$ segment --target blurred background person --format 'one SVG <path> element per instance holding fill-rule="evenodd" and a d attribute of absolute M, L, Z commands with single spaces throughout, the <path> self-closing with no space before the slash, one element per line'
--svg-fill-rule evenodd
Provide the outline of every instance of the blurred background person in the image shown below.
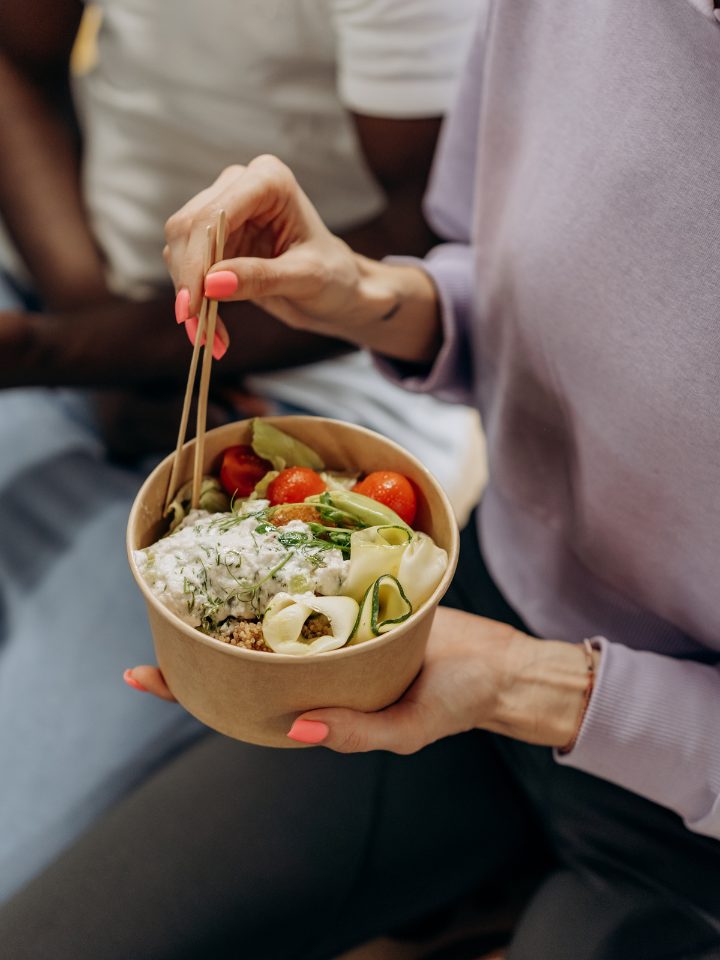
<path fill-rule="evenodd" d="M 184 334 L 166 321 L 175 298 L 161 257 L 164 219 L 228 165 L 271 151 L 290 163 L 327 222 L 357 249 L 376 257 L 391 251 L 421 255 L 434 240 L 421 214 L 421 200 L 442 115 L 451 102 L 475 17 L 476 0 L 375 0 L 312 0 L 108 1 L 88 9 L 72 98 L 67 68 L 84 6 L 74 0 L 34 0 L 0 10 L 0 211 L 9 235 L 0 282 L 0 385 L 26 387 L 0 393 L 0 763 L 5 774 L 0 799 L 0 898 L 8 895 L 60 850 L 101 811 L 205 730 L 182 711 L 144 698 L 138 705 L 117 680 L 122 666 L 149 658 L 150 642 L 143 605 L 127 570 L 123 544 L 127 512 L 144 471 L 114 464 L 107 453 L 129 462 L 173 444 L 190 350 Z M 480 492 L 482 456 L 476 414 L 426 397 L 411 399 L 378 376 L 367 357 L 338 342 L 287 329 L 248 303 L 226 309 L 235 337 L 214 375 L 216 384 L 234 388 L 215 397 L 216 415 L 299 410 L 349 419 L 380 430 L 414 451 L 442 479 L 463 519 Z M 117 387 L 88 403 L 82 394 L 47 386 Z"/>

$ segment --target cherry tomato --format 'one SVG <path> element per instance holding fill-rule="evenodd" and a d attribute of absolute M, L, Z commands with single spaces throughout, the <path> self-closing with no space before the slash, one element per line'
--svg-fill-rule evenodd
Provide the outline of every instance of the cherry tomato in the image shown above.
<path fill-rule="evenodd" d="M 253 491 L 255 486 L 272 467 L 271 463 L 256 455 L 250 445 L 236 445 L 228 448 L 224 451 L 220 473 L 220 481 L 224 489 L 230 496 L 241 498 L 249 496 Z"/>
<path fill-rule="evenodd" d="M 412 526 L 417 512 L 417 498 L 415 490 L 410 480 L 403 475 L 392 471 L 376 471 L 370 473 L 353 488 L 354 492 L 360 493 L 390 507 L 407 525 Z"/>
<path fill-rule="evenodd" d="M 309 496 L 321 493 L 326 490 L 326 484 L 315 471 L 307 467 L 291 467 L 282 470 L 274 480 L 268 485 L 267 496 L 273 506 L 286 503 L 299 503 Z"/>

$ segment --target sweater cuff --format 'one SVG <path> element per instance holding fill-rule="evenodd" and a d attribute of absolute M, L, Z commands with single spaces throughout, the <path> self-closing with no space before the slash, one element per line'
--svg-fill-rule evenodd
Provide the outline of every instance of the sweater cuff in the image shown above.
<path fill-rule="evenodd" d="M 460 244 L 443 244 L 432 251 L 425 260 L 406 257 L 388 257 L 385 262 L 399 265 L 414 266 L 424 270 L 432 280 L 438 293 L 440 317 L 442 328 L 442 342 L 439 352 L 431 365 L 422 367 L 391 359 L 379 354 L 374 354 L 375 364 L 384 376 L 406 389 L 414 392 L 431 393 L 445 400 L 471 404 L 472 365 L 468 341 L 465 333 L 471 316 L 472 294 L 471 248 Z"/>
<path fill-rule="evenodd" d="M 646 651 L 635 651 L 601 637 L 593 641 L 602 651 L 596 684 L 575 747 L 567 754 L 554 753 L 557 762 L 602 778 L 673 810 L 681 816 L 690 829 L 720 838 L 720 759 L 715 733 L 720 727 L 720 678 L 716 668 L 689 661 L 679 661 Z"/>

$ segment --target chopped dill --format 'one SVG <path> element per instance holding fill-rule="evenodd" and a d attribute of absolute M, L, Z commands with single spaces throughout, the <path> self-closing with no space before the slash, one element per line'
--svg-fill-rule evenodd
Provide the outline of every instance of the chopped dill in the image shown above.
<path fill-rule="evenodd" d="M 225 533 L 242 522 L 251 518 L 255 518 L 260 522 L 266 518 L 270 508 L 264 508 L 255 512 L 240 514 L 233 513 L 228 515 L 221 515 L 209 524 L 209 528 L 217 530 L 221 533 Z"/>
<path fill-rule="evenodd" d="M 186 602 L 187 604 L 188 612 L 192 612 L 194 610 L 196 598 L 196 588 L 186 576 L 183 582 L 183 593 L 187 598 Z"/>
<path fill-rule="evenodd" d="M 224 563 L 225 568 L 229 576 L 237 583 L 241 586 L 249 581 L 243 581 L 239 580 L 231 570 L 227 560 Z"/>

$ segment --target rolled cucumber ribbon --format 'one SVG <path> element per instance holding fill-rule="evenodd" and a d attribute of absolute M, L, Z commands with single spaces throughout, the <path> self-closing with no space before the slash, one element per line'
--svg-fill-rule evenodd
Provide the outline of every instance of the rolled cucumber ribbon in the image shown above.
<path fill-rule="evenodd" d="M 362 600 L 369 586 L 383 575 L 397 576 L 402 556 L 412 539 L 413 533 L 405 526 L 386 525 L 372 527 L 353 532 L 350 538 L 350 559 L 348 573 L 342 585 L 342 592 L 358 601 Z"/>
<path fill-rule="evenodd" d="M 356 601 L 346 596 L 318 597 L 311 593 L 297 594 L 279 593 L 273 598 L 265 613 L 262 626 L 265 643 L 276 653 L 301 656 L 338 649 L 347 643 L 357 619 L 359 608 Z M 307 620 L 314 613 L 324 614 L 330 622 L 330 633 L 308 640 L 302 639 L 301 632 Z"/>
<path fill-rule="evenodd" d="M 414 610 L 415 610 L 431 596 L 442 578 L 447 568 L 448 556 L 445 550 L 437 546 L 427 534 L 417 532 L 401 555 L 397 577 Z"/>
<path fill-rule="evenodd" d="M 385 574 L 369 586 L 361 602 L 358 616 L 353 630 L 351 644 L 362 642 L 382 634 L 403 622 L 412 614 L 413 608 L 400 583 L 394 576 Z"/>

